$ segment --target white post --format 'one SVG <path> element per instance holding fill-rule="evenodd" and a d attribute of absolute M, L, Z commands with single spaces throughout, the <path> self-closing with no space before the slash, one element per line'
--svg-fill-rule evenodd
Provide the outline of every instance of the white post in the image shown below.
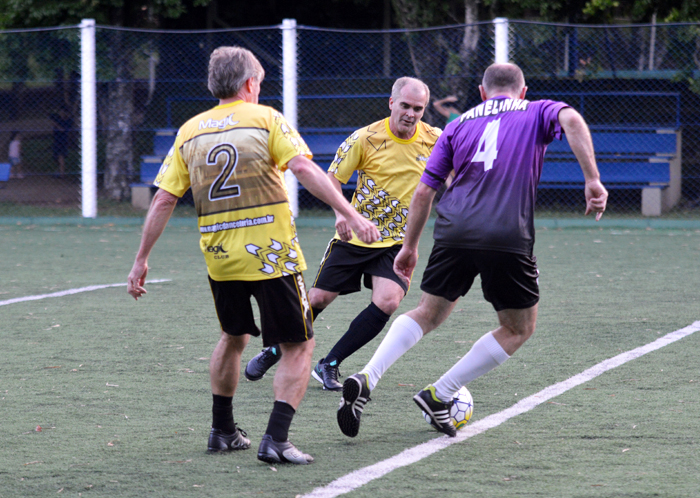
<path fill-rule="evenodd" d="M 82 216 L 86 218 L 97 218 L 97 167 L 96 124 L 96 82 L 95 43 L 95 19 L 84 19 L 79 26 L 81 30 L 81 137 L 82 177 Z"/>
<path fill-rule="evenodd" d="M 495 49 L 495 63 L 507 63 L 510 61 L 509 48 L 508 18 L 496 18 L 493 20 L 495 27 L 495 37 L 494 41 Z"/>
<path fill-rule="evenodd" d="M 282 24 L 283 60 L 283 114 L 291 126 L 297 129 L 297 40 L 296 19 L 284 19 Z M 296 178 L 290 171 L 286 171 L 285 178 L 290 201 L 290 206 L 293 216 L 298 216 L 298 182 Z"/>
<path fill-rule="evenodd" d="M 650 34 L 649 62 L 648 65 L 649 71 L 654 70 L 655 60 L 654 62 L 655 56 L 655 48 L 656 28 L 656 24 L 657 14 L 656 9 L 652 16 L 652 22 Z"/>

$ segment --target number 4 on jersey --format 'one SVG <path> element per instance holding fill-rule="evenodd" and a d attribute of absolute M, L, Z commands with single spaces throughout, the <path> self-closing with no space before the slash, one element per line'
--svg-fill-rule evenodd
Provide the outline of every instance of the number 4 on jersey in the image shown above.
<path fill-rule="evenodd" d="M 484 172 L 492 169 L 494 162 L 498 155 L 497 144 L 498 135 L 500 123 L 500 118 L 488 123 L 479 141 L 477 151 L 472 158 L 472 162 L 484 162 Z"/>

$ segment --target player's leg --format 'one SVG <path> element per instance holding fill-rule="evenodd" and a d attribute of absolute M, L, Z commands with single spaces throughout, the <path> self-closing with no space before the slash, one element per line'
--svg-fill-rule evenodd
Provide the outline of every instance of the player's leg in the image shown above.
<path fill-rule="evenodd" d="M 338 240 L 332 239 L 328 245 L 320 266 L 314 285 L 316 286 L 320 280 L 320 287 L 314 287 L 310 289 L 308 298 L 312 310 L 313 320 L 339 295 L 340 290 L 336 291 L 332 290 L 340 281 L 334 270 L 327 271 L 322 275 L 322 269 L 334 267 L 338 261 L 342 261 L 342 248 L 334 249 Z M 265 348 L 247 363 L 244 373 L 248 380 L 255 381 L 262 379 L 267 371 L 280 361 L 282 350 L 278 343 Z"/>
<path fill-rule="evenodd" d="M 342 389 L 342 385 L 338 381 L 338 368 L 342 362 L 376 337 L 385 326 L 405 295 L 407 287 L 392 280 L 374 275 L 372 275 L 372 301 L 351 323 L 347 331 L 332 348 L 330 352 L 314 367 L 313 377 L 322 382 L 324 389 L 338 391 Z"/>
<path fill-rule="evenodd" d="M 422 295 L 418 307 L 397 318 L 371 360 L 362 371 L 368 375 L 369 386 L 372 391 L 384 373 L 395 361 L 418 342 L 426 334 L 438 327 L 450 314 L 460 296 L 465 295 L 469 290 L 477 273 L 477 269 L 463 257 L 463 250 L 447 247 L 442 247 L 436 244 L 432 250 L 421 283 Z"/>
<path fill-rule="evenodd" d="M 415 324 L 419 325 L 424 335 L 440 326 L 450 315 L 458 300 L 451 301 L 443 297 L 429 294 L 425 292 L 417 309 L 406 314 L 407 319 L 413 319 Z M 428 386 L 413 397 L 414 401 L 431 419 L 433 426 L 439 431 L 452 437 L 456 436 L 456 430 L 450 421 L 450 412 L 452 404 L 451 398 L 447 401 L 438 399 L 432 386 Z M 383 372 L 374 372 L 380 376 Z M 385 366 L 384 371 L 389 367 Z M 410 337 L 407 333 L 405 337 Z"/>
<path fill-rule="evenodd" d="M 531 336 L 535 329 L 538 304 L 525 310 L 509 309 L 498 312 L 500 327 L 484 335 L 476 341 L 468 353 L 437 381 L 433 384 L 437 398 L 444 401 L 451 400 L 455 392 L 465 385 L 495 368 L 503 363 Z"/>
<path fill-rule="evenodd" d="M 485 298 L 492 303 L 498 314 L 499 327 L 478 339 L 467 354 L 434 384 L 437 398 L 448 401 L 458 389 L 506 361 L 535 331 L 539 297 L 538 274 L 535 258 L 505 253 L 482 252 L 474 255 L 481 270 L 482 286 Z"/>
<path fill-rule="evenodd" d="M 255 296 L 260 308 L 263 342 L 266 346 L 273 342 L 279 345 L 283 353 L 273 382 L 275 400 L 266 431 L 258 450 L 258 459 L 271 463 L 284 463 L 307 464 L 313 462 L 313 458 L 299 451 L 288 439 L 288 432 L 295 413 L 305 393 L 308 384 L 314 345 L 311 314 L 303 276 L 299 273 L 262 282 Z"/>
<path fill-rule="evenodd" d="M 233 399 L 239 379 L 241 355 L 248 342 L 250 335 L 260 335 L 254 321 L 249 296 L 244 282 L 218 282 L 209 278 L 217 313 L 222 329 L 221 336 L 212 354 L 210 361 L 210 378 L 213 400 L 212 414 L 213 418 L 208 444 L 208 452 L 230 451 L 250 448 L 250 443 L 245 432 L 238 428 L 233 416 Z"/>
<path fill-rule="evenodd" d="M 410 349 L 426 334 L 438 327 L 450 314 L 458 300 L 452 301 L 424 292 L 419 303 L 418 307 L 398 317 L 391 326 L 386 336 L 371 359 L 360 373 L 367 374 L 370 391 L 375 388 L 379 380 L 392 364 Z"/>
<path fill-rule="evenodd" d="M 312 287 L 309 291 L 309 301 L 312 309 L 314 322 L 319 314 L 338 297 L 339 293 L 322 289 L 317 287 Z"/>
<path fill-rule="evenodd" d="M 338 425 L 345 436 L 354 437 L 359 432 L 360 420 L 365 405 L 370 400 L 369 396 L 381 377 L 392 364 L 419 341 L 424 335 L 438 326 L 448 317 L 456 302 L 451 302 L 443 298 L 424 293 L 421 298 L 418 308 L 398 317 L 393 323 L 370 361 L 361 372 L 350 376 L 343 384 L 343 394 L 337 414 Z M 420 323 L 426 327 L 424 331 Z"/>
<path fill-rule="evenodd" d="M 436 245 L 431 252 L 421 285 L 424 292 L 418 307 L 396 319 L 370 361 L 360 373 L 350 376 L 343 385 L 343 397 L 337 414 L 339 427 L 344 434 L 353 437 L 359 431 L 360 417 L 371 392 L 376 386 L 380 378 L 393 363 L 416 344 L 424 335 L 437 327 L 449 316 L 459 297 L 468 291 L 477 272 L 472 268 L 467 268 L 459 264 L 461 251 L 450 248 L 442 248 Z"/>
<path fill-rule="evenodd" d="M 363 274 L 368 271 L 373 272 L 375 260 L 385 257 L 386 249 L 377 250 L 358 246 L 333 239 L 329 245 L 322 261 L 313 287 L 309 293 L 309 299 L 315 317 L 341 294 L 347 294 L 360 291 Z M 343 387 L 338 381 L 338 366 L 339 362 L 354 351 L 351 345 L 348 352 L 344 346 L 347 336 L 340 340 L 341 346 L 336 345 L 333 349 L 337 356 L 332 362 L 328 361 L 327 355 L 319 360 L 312 373 L 313 377 L 322 383 L 324 390 L 339 391 Z M 382 311 L 371 305 L 371 311 L 376 315 L 385 315 Z M 360 322 L 367 320 L 366 316 L 371 312 L 363 313 Z M 357 324 L 357 318 L 351 325 L 351 331 Z M 391 263 L 384 263 L 387 269 L 391 268 Z M 371 279 L 369 283 L 368 287 L 372 288 Z"/>
<path fill-rule="evenodd" d="M 262 379 L 269 369 L 280 361 L 283 353 L 283 349 L 280 344 L 275 344 L 265 348 L 248 362 L 245 369 L 244 374 L 247 379 L 251 381 L 256 381 Z M 314 322 L 319 313 L 338 296 L 338 293 L 333 293 L 320 289 L 312 288 L 309 292 L 309 301 L 312 311 L 312 315 Z"/>

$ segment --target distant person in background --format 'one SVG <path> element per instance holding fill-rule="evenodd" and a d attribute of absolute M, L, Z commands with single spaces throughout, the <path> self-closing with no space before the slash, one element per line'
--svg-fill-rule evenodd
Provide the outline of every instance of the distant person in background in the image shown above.
<path fill-rule="evenodd" d="M 446 118 L 446 124 L 452 121 L 457 118 L 462 114 L 459 110 L 452 106 L 444 104 L 449 104 L 457 102 L 458 98 L 454 95 L 451 95 L 441 99 L 433 102 L 433 106 L 437 112 Z"/>
<path fill-rule="evenodd" d="M 57 177 L 62 179 L 65 175 L 65 162 L 68 150 L 69 142 L 69 133 L 73 126 L 73 120 L 65 107 L 61 107 L 57 113 L 50 114 L 50 119 L 54 122 L 53 141 L 52 153 L 54 161 L 58 164 L 58 172 Z"/>
<path fill-rule="evenodd" d="M 24 178 L 24 175 L 22 171 L 21 156 L 21 136 L 19 132 L 13 132 L 11 136 L 8 151 L 8 161 L 11 166 L 11 174 L 13 178 Z"/>

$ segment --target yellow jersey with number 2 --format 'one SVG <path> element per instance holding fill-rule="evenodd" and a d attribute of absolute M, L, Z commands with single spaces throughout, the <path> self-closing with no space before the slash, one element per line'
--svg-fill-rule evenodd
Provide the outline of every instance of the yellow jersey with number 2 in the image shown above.
<path fill-rule="evenodd" d="M 238 101 L 218 106 L 189 120 L 179 129 L 176 139 L 153 184 L 181 198 L 190 186 L 197 212 L 201 246 L 211 278 L 220 281 L 234 280 L 253 281 L 279 277 L 300 272 L 307 268 L 299 245 L 284 178 L 287 163 L 297 155 L 313 157 L 306 144 L 278 111 L 266 106 Z"/>

